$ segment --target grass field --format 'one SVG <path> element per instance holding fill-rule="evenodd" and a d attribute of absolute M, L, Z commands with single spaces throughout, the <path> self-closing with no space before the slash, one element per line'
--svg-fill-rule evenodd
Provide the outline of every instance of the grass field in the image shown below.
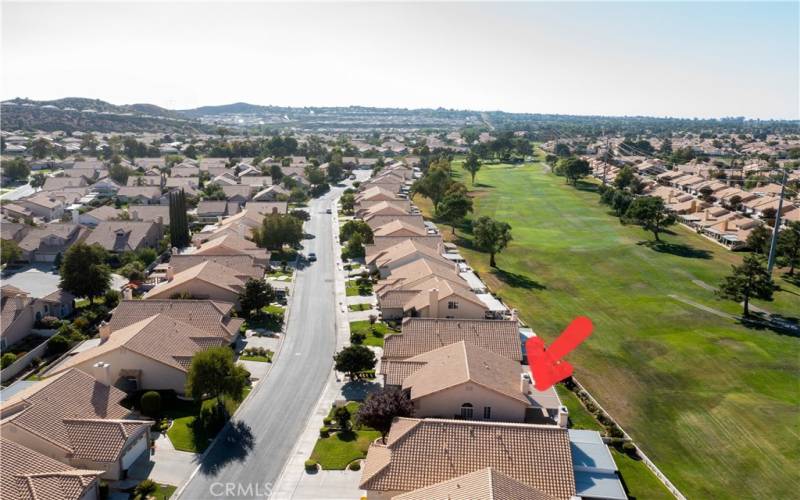
<path fill-rule="evenodd" d="M 464 256 L 494 292 L 520 311 L 520 315 L 541 336 L 550 342 L 576 315 L 588 315 L 596 325 L 593 336 L 569 356 L 577 376 L 683 492 L 694 498 L 792 498 L 800 486 L 800 434 L 798 369 L 800 365 L 800 339 L 764 329 L 749 329 L 738 323 L 679 301 L 675 297 L 730 314 L 741 314 L 740 305 L 716 298 L 712 289 L 742 257 L 733 253 L 677 225 L 658 248 L 645 244 L 653 237 L 638 227 L 621 225 L 599 202 L 593 185 L 587 183 L 575 189 L 537 164 L 524 166 L 484 166 L 476 178 L 475 215 L 487 215 L 512 224 L 514 241 L 498 257 L 498 269 L 489 269 L 488 255 L 471 249 L 471 235 L 459 230 L 457 241 Z M 781 289 L 772 302 L 755 302 L 768 311 L 794 317 L 800 315 L 800 288 L 779 279 Z M 419 207 L 429 214 L 430 202 L 417 198 Z M 443 228 L 446 238 L 451 230 Z"/>
<path fill-rule="evenodd" d="M 167 431 L 167 435 L 175 448 L 180 451 L 203 453 L 214 436 L 206 434 L 196 423 L 200 413 L 201 405 L 193 401 L 176 400 L 163 411 L 165 417 L 173 420 L 173 423 Z M 233 415 L 241 402 L 228 399 L 225 403 L 229 413 Z M 216 404 L 215 398 L 202 401 L 202 406 L 210 406 Z M 246 398 L 252 388 L 247 386 L 243 395 L 242 401 Z"/>
<path fill-rule="evenodd" d="M 351 415 L 351 425 L 354 429 L 346 434 L 337 432 L 325 438 L 318 438 L 310 458 L 318 462 L 324 470 L 343 470 L 353 461 L 365 458 L 370 444 L 376 439 L 380 437 L 380 432 L 367 428 L 357 428 L 356 421 L 356 414 L 360 404 L 352 401 L 347 403 L 347 407 Z M 334 409 L 332 408 L 328 416 L 333 419 Z"/>
<path fill-rule="evenodd" d="M 349 322 L 351 333 L 358 332 L 362 333 L 366 336 L 363 345 L 381 347 L 384 345 L 384 340 L 387 335 L 392 333 L 392 331 L 385 323 L 379 322 L 372 324 L 367 320 Z"/>

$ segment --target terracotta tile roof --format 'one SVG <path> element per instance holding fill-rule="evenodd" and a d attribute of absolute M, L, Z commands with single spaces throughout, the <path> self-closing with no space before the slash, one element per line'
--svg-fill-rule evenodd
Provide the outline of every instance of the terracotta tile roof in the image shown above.
<path fill-rule="evenodd" d="M 162 218 L 162 223 L 169 226 L 170 218 L 169 205 L 128 205 L 128 212 L 132 220 L 140 220 L 144 221 L 155 222 L 159 216 Z"/>
<path fill-rule="evenodd" d="M 234 307 L 233 303 L 208 300 L 169 300 L 151 299 L 149 300 L 122 300 L 113 311 L 109 325 L 112 332 L 126 327 L 157 314 L 162 314 L 169 317 L 220 337 L 230 338 L 236 335 L 242 320 L 229 317 Z"/>
<path fill-rule="evenodd" d="M 462 340 L 468 343 L 495 353 L 518 362 L 522 360 L 520 335 L 518 322 L 511 320 L 476 320 L 425 318 L 406 318 L 402 325 L 402 333 L 386 337 L 382 359 L 406 359 Z"/>
<path fill-rule="evenodd" d="M 158 284 L 144 295 L 144 299 L 153 298 L 160 298 L 169 297 L 171 293 L 179 293 L 182 286 L 195 280 L 201 281 L 223 290 L 239 294 L 244 288 L 246 281 L 236 276 L 235 271 L 222 265 L 209 261 L 204 262 L 188 268 L 181 272 L 175 274 L 172 280 Z"/>
<path fill-rule="evenodd" d="M 105 445 L 99 440 L 90 441 L 76 440 L 75 422 L 82 422 L 80 432 L 101 436 L 105 432 L 98 429 L 107 429 L 106 421 L 120 422 L 130 415 L 130 411 L 118 403 L 125 397 L 125 393 L 113 387 L 104 385 L 85 372 L 75 368 L 67 369 L 16 394 L 3 403 L 0 410 L 3 425 L 11 423 L 36 435 L 71 453 L 76 453 L 81 450 L 105 449 Z M 129 420 L 123 420 L 127 430 L 144 426 L 145 428 L 152 422 Z"/>
<path fill-rule="evenodd" d="M 404 360 L 386 361 L 386 370 L 394 375 L 404 370 L 394 368 L 393 365 L 411 365 L 409 375 L 402 379 L 402 388 L 409 391 L 412 400 L 427 396 L 437 392 L 470 382 L 528 405 L 529 401 L 521 391 L 520 378 L 521 368 L 518 362 L 467 343 L 463 340 Z M 386 383 L 397 382 L 387 377 Z"/>
<path fill-rule="evenodd" d="M 104 205 L 88 212 L 84 215 L 93 217 L 99 221 L 105 221 L 119 217 L 121 210 L 109 205 Z"/>
<path fill-rule="evenodd" d="M 382 225 L 376 228 L 373 232 L 375 236 L 384 236 L 408 234 L 415 235 L 420 235 L 420 236 L 428 234 L 426 229 L 399 219 L 396 219 L 391 222 Z"/>
<path fill-rule="evenodd" d="M 385 249 L 379 250 L 372 246 L 367 246 L 366 264 L 370 265 L 374 264 L 377 268 L 389 264 L 394 260 L 415 254 L 442 261 L 447 260 L 442 257 L 440 249 L 434 248 L 420 243 L 412 239 L 407 239 Z"/>
<path fill-rule="evenodd" d="M 408 492 L 490 467 L 516 481 L 560 499 L 568 499 L 576 493 L 569 437 L 566 429 L 554 426 L 429 419 L 398 419 L 388 435 L 386 444 L 373 443 L 370 447 L 359 487 L 367 490 Z"/>
<path fill-rule="evenodd" d="M 263 278 L 266 271 L 265 266 L 256 264 L 253 256 L 247 254 L 217 255 L 206 255 L 184 254 L 182 255 L 173 255 L 170 259 L 169 264 L 176 273 L 181 272 L 196 265 L 207 261 L 216 263 L 236 271 L 237 276 L 246 276 L 256 278 Z"/>
<path fill-rule="evenodd" d="M 498 471 L 491 467 L 487 467 L 437 484 L 392 497 L 392 500 L 554 500 L 553 496 L 515 480 Z"/>
<path fill-rule="evenodd" d="M 152 421 L 134 420 L 76 419 L 65 419 L 64 423 L 71 442 L 73 445 L 72 449 L 75 458 L 103 462 L 111 462 L 117 459 L 130 438 L 148 431 Z"/>
<path fill-rule="evenodd" d="M 7 500 L 78 500 L 94 486 L 95 480 L 104 471 L 83 470 L 74 468 L 26 447 L 4 438 L 0 438 L 0 498 Z"/>
<path fill-rule="evenodd" d="M 159 239 L 162 231 L 154 222 L 143 222 L 108 220 L 99 222 L 86 239 L 86 244 L 98 244 L 107 250 L 115 252 L 133 251 L 147 246 L 150 241 Z"/>
<path fill-rule="evenodd" d="M 161 190 L 160 186 L 124 186 L 126 187 L 121 187 L 117 193 L 117 196 L 122 197 L 134 198 L 135 197 L 142 197 L 150 199 L 156 199 L 161 197 Z"/>
<path fill-rule="evenodd" d="M 178 359 L 189 357 L 213 345 L 220 346 L 229 344 L 229 338 L 205 331 L 162 314 L 158 314 L 111 333 L 110 337 L 97 346 L 75 354 L 56 366 L 51 373 L 58 373 L 68 368 L 97 360 L 107 353 L 116 351 L 123 347 L 128 350 L 157 361 L 180 371 L 186 371 L 186 367 Z"/>

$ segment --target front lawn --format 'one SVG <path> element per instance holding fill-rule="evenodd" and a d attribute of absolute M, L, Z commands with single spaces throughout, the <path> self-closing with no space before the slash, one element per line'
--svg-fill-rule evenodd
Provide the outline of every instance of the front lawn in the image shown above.
<path fill-rule="evenodd" d="M 368 303 L 363 303 L 361 304 L 352 304 L 348 305 L 348 310 L 353 312 L 369 310 L 372 309 L 372 305 Z"/>
<path fill-rule="evenodd" d="M 157 484 L 157 488 L 153 496 L 157 500 L 169 500 L 177 489 L 177 487 L 172 485 L 162 484 Z"/>
<path fill-rule="evenodd" d="M 478 173 L 474 189 L 455 161 L 455 175 L 466 182 L 475 202 L 472 218 L 485 215 L 511 224 L 513 237 L 509 247 L 497 256 L 497 269 L 488 267 L 488 254 L 475 250 L 470 232 L 459 230 L 455 239 L 461 253 L 485 283 L 549 343 L 578 315 L 589 315 L 595 326 L 593 335 L 568 356 L 577 377 L 686 496 L 701 498 L 785 498 L 794 496 L 800 483 L 800 449 L 797 445 L 798 374 L 800 370 L 800 343 L 797 338 L 767 329 L 750 328 L 681 300 L 728 314 L 741 315 L 741 305 L 717 297 L 712 289 L 742 260 L 742 253 L 731 252 L 683 227 L 674 225 L 658 245 L 651 244 L 652 236 L 636 225 L 623 225 L 600 204 L 595 182 L 586 180 L 575 189 L 540 165 L 485 165 Z M 800 287 L 778 277 L 779 290 L 772 302 L 754 301 L 759 308 L 796 318 L 800 309 Z M 418 197 L 420 208 L 430 216 L 430 202 Z M 450 227 L 442 227 L 442 235 L 450 239 Z"/>
<path fill-rule="evenodd" d="M 268 349 L 256 347 L 251 348 L 246 348 L 243 352 L 239 357 L 239 360 L 262 362 L 272 362 L 274 352 Z"/>
<path fill-rule="evenodd" d="M 167 435 L 175 448 L 180 451 L 202 453 L 215 435 L 208 435 L 200 425 L 198 418 L 202 406 L 196 402 L 176 399 L 165 403 L 163 417 L 174 421 L 167 431 Z M 241 402 L 226 400 L 226 404 L 228 411 L 231 415 L 235 412 Z M 203 407 L 209 407 L 217 403 L 215 399 L 209 399 L 202 402 Z M 248 395 L 252 387 L 246 387 L 242 400 Z"/>
<path fill-rule="evenodd" d="M 370 444 L 380 437 L 380 432 L 367 428 L 357 428 L 355 419 L 360 403 L 351 400 L 346 406 L 351 415 L 351 424 L 354 430 L 342 435 L 338 432 L 325 438 L 319 438 L 312 452 L 311 459 L 317 461 L 324 470 L 343 470 L 353 461 L 365 458 Z M 333 419 L 334 408 L 332 408 L 328 416 Z"/>
<path fill-rule="evenodd" d="M 285 307 L 275 304 L 271 304 L 262 308 L 260 315 L 254 318 L 247 318 L 240 328 L 240 333 L 245 333 L 248 329 L 257 330 L 266 330 L 272 332 L 280 332 L 283 328 Z"/>
<path fill-rule="evenodd" d="M 385 323 L 379 322 L 372 324 L 367 320 L 350 322 L 351 337 L 353 333 L 363 333 L 365 338 L 362 344 L 369 346 L 383 347 L 385 336 L 394 332 Z"/>
<path fill-rule="evenodd" d="M 368 296 L 372 294 L 372 284 L 371 282 L 364 284 L 358 284 L 358 280 L 350 280 L 346 282 L 346 296 Z"/>

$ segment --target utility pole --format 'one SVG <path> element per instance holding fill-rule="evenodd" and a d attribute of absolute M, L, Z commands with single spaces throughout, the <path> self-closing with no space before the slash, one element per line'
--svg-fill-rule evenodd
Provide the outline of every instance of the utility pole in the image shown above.
<path fill-rule="evenodd" d="M 771 278 L 774 263 L 779 230 L 781 222 L 781 216 L 787 178 L 787 170 L 783 169 L 783 175 L 780 196 L 771 242 L 768 261 L 768 274 Z"/>

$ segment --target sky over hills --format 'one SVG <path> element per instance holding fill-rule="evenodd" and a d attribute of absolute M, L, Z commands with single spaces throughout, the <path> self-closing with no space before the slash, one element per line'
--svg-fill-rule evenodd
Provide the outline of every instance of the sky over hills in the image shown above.
<path fill-rule="evenodd" d="M 117 104 L 146 102 L 177 110 L 239 101 L 290 106 L 347 106 L 436 107 L 542 113 L 704 117 L 799 118 L 799 3 L 465 3 L 405 4 L 325 3 L 321 4 L 195 3 L 2 3 L 2 98 L 52 99 L 72 95 L 96 97 Z"/>

